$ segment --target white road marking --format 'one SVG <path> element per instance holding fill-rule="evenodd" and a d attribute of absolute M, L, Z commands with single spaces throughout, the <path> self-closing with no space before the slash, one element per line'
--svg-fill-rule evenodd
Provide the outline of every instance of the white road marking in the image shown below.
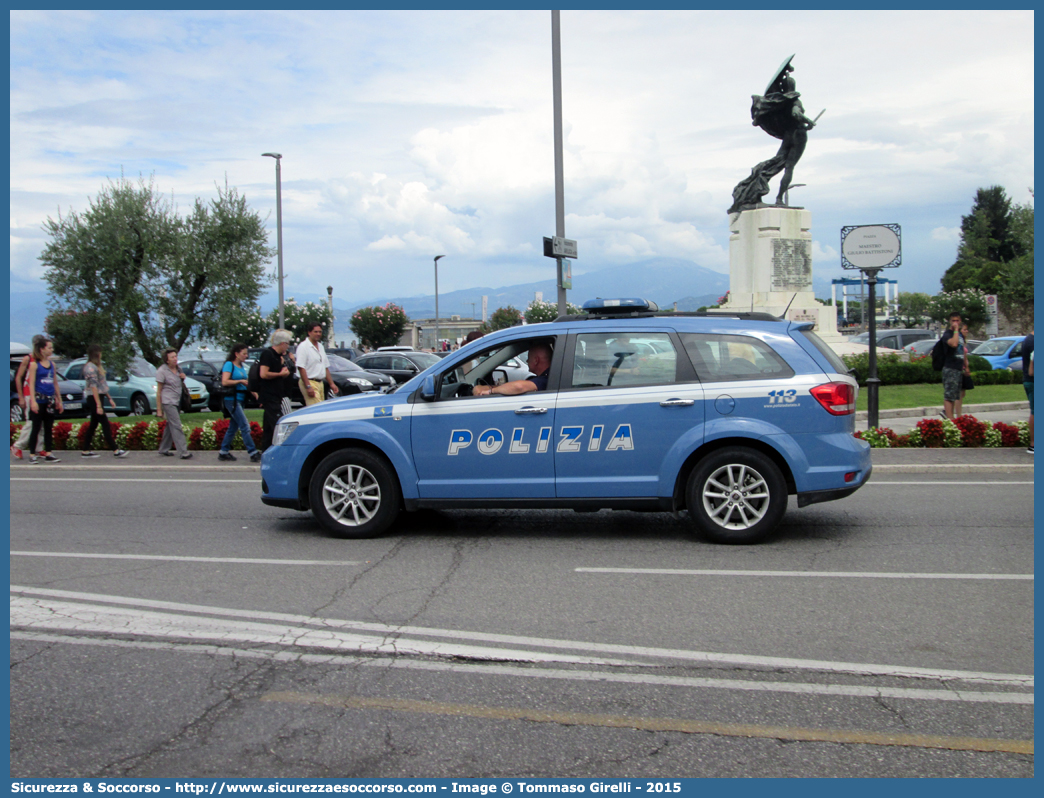
<path fill-rule="evenodd" d="M 254 622 L 159 612 L 41 598 L 16 597 L 11 598 L 11 626 L 42 631 L 206 640 L 235 644 L 247 643 L 358 652 L 537 662 L 556 662 L 593 665 L 631 665 L 638 664 L 625 660 L 413 640 L 397 637 L 355 634 L 347 632 L 283 624 Z"/>
<path fill-rule="evenodd" d="M 663 659 L 712 664 L 724 664 L 781 669 L 815 670 L 858 675 L 901 677 L 950 681 L 984 682 L 999 686 L 1033 687 L 1034 675 L 1011 674 L 902 666 L 759 656 L 609 644 L 406 626 L 398 626 L 291 614 L 251 611 L 69 591 L 11 585 L 11 594 L 50 597 L 78 601 L 250 619 L 319 627 L 330 630 L 348 629 L 374 632 L 382 635 L 434 637 L 541 648 L 560 649 L 652 659 L 661 664 Z"/>
<path fill-rule="evenodd" d="M 739 576 L 784 577 L 855 578 L 917 579 L 984 580 L 1034 580 L 1034 574 L 980 574 L 934 573 L 870 572 L 824 572 L 802 571 L 740 570 L 644 568 L 582 567 L 574 568 L 575 572 L 592 573 L 667 575 L 704 576 Z"/>
<path fill-rule="evenodd" d="M 140 560 L 188 562 L 280 565 L 316 566 L 321 565 L 355 566 L 361 564 L 360 561 L 294 560 L 280 559 L 201 557 L 193 556 L 118 554 L 21 551 L 11 551 L 10 556 L 71 558 Z"/>
<path fill-rule="evenodd" d="M 482 665 L 403 659 L 379 659 L 333 654 L 318 654 L 252 649 L 239 649 L 215 645 L 144 641 L 106 640 L 47 633 L 12 631 L 9 638 L 44 643 L 57 643 L 189 653 L 351 667 L 364 667 L 510 676 L 532 679 L 551 679 L 571 681 L 645 685 L 813 695 L 1026 705 L 1034 705 L 1034 694 L 1018 692 L 986 692 L 951 689 L 929 689 L 724 679 L 550 669 L 533 669 L 501 664 Z"/>

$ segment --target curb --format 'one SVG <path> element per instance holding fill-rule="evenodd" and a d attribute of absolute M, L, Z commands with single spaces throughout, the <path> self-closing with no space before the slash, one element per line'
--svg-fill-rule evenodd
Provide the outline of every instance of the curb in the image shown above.
<path fill-rule="evenodd" d="M 964 414 L 973 415 L 977 413 L 1005 411 L 1029 410 L 1029 401 L 1018 401 L 1016 402 L 1008 402 L 977 404 L 964 404 L 961 409 Z M 886 410 L 879 410 L 878 415 L 879 419 L 886 418 L 900 418 L 937 416 L 940 411 L 940 405 L 931 407 L 905 408 Z M 868 421 L 868 411 L 856 411 L 856 421 Z"/>

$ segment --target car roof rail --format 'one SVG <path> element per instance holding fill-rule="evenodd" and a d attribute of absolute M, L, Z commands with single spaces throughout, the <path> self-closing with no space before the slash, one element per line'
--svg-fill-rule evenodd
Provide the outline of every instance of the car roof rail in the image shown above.
<path fill-rule="evenodd" d="M 554 322 L 627 319 L 632 318 L 681 318 L 690 317 L 732 319 L 752 321 L 769 321 L 776 322 L 785 320 L 770 313 L 759 312 L 697 311 L 674 312 L 670 311 L 646 311 L 639 310 L 631 312 L 585 313 L 557 317 Z"/>

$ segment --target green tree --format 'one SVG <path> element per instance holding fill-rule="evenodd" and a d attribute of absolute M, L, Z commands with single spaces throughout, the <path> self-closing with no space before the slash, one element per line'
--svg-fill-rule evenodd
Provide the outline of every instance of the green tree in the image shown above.
<path fill-rule="evenodd" d="M 294 335 L 296 341 L 303 341 L 307 335 L 306 325 L 315 322 L 322 324 L 323 330 L 323 340 L 327 340 L 333 323 L 333 316 L 328 304 L 308 302 L 299 305 L 292 296 L 284 301 L 284 327 Z M 266 316 L 267 326 L 273 329 L 278 327 L 279 319 L 278 306 Z"/>
<path fill-rule="evenodd" d="M 354 312 L 350 321 L 350 327 L 362 344 L 375 348 L 394 345 L 399 342 L 409 322 L 407 315 L 402 308 L 392 303 L 381 306 L 363 307 Z"/>
<path fill-rule="evenodd" d="M 932 319 L 945 325 L 952 312 L 960 312 L 971 332 L 981 332 L 984 328 L 989 316 L 986 298 L 986 292 L 972 288 L 966 288 L 951 292 L 944 292 L 933 297 L 927 313 Z"/>
<path fill-rule="evenodd" d="M 92 312 L 81 312 L 70 310 L 54 310 L 45 318 L 44 329 L 53 340 L 55 354 L 62 357 L 76 358 L 84 356 L 89 345 L 106 341 L 109 334 L 109 321 L 103 315 Z M 129 345 L 126 352 L 116 355 L 109 351 L 105 351 L 106 362 L 125 361 L 131 354 Z"/>
<path fill-rule="evenodd" d="M 229 315 L 223 322 L 221 326 L 221 333 L 216 340 L 226 349 L 230 349 L 234 343 L 244 343 L 251 347 L 265 346 L 268 342 L 272 326 L 257 307 L 249 310 Z"/>
<path fill-rule="evenodd" d="M 897 300 L 897 315 L 902 324 L 908 327 L 916 327 L 921 326 L 929 315 L 929 309 L 932 303 L 932 297 L 926 293 L 914 292 L 899 292 Z"/>
<path fill-rule="evenodd" d="M 944 274 L 940 281 L 945 292 L 967 288 L 976 288 L 991 294 L 997 294 L 1003 281 L 1001 275 L 1004 265 L 1024 253 L 1023 245 L 1015 234 L 1012 201 L 1001 186 L 978 189 L 971 212 L 962 217 L 960 240 L 956 262 Z"/>
<path fill-rule="evenodd" d="M 157 194 L 153 181 L 121 179 L 104 187 L 83 213 L 73 212 L 47 221 L 43 227 L 49 239 L 39 258 L 44 265 L 51 310 L 95 313 L 100 321 L 95 327 L 97 342 L 106 348 L 108 362 L 119 367 L 134 348 L 155 365 L 163 348 L 181 349 L 191 338 L 220 337 L 223 320 L 252 308 L 267 281 L 263 265 L 271 256 L 263 223 L 234 188 L 218 186 L 218 198 L 207 204 L 198 199 L 188 219 L 181 219 L 172 203 Z"/>
<path fill-rule="evenodd" d="M 494 331 L 518 325 L 522 323 L 523 317 L 522 313 L 517 309 L 510 305 L 506 307 L 499 308 L 491 314 L 488 322 L 490 330 Z"/>
<path fill-rule="evenodd" d="M 1022 329 L 1027 330 L 1032 329 L 1034 310 L 1034 209 L 1031 202 L 1013 207 L 1011 230 L 1013 236 L 1018 243 L 1021 253 L 1003 266 L 999 276 L 1000 285 L 997 292 L 1000 304 L 1007 317 Z"/>
<path fill-rule="evenodd" d="M 539 300 L 533 300 L 525 310 L 524 315 L 526 323 L 531 324 L 555 321 L 558 316 L 558 305 L 549 301 Z M 566 304 L 567 315 L 576 315 L 582 312 L 580 307 L 571 303 Z"/>

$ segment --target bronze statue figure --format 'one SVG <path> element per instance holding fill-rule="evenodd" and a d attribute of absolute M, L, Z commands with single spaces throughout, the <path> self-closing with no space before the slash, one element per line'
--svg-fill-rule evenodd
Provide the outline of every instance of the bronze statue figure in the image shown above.
<path fill-rule="evenodd" d="M 791 184 L 794 167 L 803 153 L 807 142 L 807 131 L 815 126 L 815 120 L 806 117 L 793 75 L 792 55 L 783 62 L 767 86 L 765 95 L 752 95 L 751 123 L 783 142 L 776 155 L 754 167 L 749 177 L 739 183 L 733 190 L 734 202 L 728 213 L 740 211 L 745 206 L 756 206 L 769 191 L 769 179 L 783 171 L 775 205 L 783 205 L 787 190 Z"/>

